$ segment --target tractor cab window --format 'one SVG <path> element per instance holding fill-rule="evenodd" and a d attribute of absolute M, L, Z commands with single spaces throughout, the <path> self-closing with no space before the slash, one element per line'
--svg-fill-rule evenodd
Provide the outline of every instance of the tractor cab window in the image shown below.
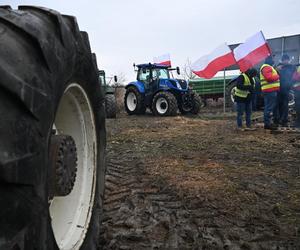
<path fill-rule="evenodd" d="M 99 75 L 100 84 L 103 85 L 105 85 L 105 80 L 104 75 Z"/>
<path fill-rule="evenodd" d="M 149 83 L 150 81 L 150 69 L 139 69 L 138 78 L 138 80 L 144 82 Z"/>
<path fill-rule="evenodd" d="M 169 71 L 166 69 L 153 69 L 152 74 L 152 76 L 154 80 L 159 79 L 169 79 Z"/>

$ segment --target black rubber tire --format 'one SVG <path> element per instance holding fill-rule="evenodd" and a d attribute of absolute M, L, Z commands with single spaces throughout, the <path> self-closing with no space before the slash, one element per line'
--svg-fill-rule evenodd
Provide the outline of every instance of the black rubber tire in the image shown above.
<path fill-rule="evenodd" d="M 124 104 L 126 112 L 130 115 L 138 115 L 145 114 L 146 110 L 146 107 L 144 102 L 144 98 L 142 94 L 138 91 L 136 87 L 132 86 L 129 86 L 126 90 L 125 96 L 124 99 Z M 137 104 L 135 110 L 132 111 L 128 108 L 127 103 L 127 98 L 129 94 L 130 93 L 134 93 L 136 97 Z"/>
<path fill-rule="evenodd" d="M 201 100 L 201 108 L 203 108 L 207 107 L 208 103 L 207 102 L 207 98 L 201 98 L 200 96 Z"/>
<path fill-rule="evenodd" d="M 179 110 L 182 115 L 191 114 L 195 114 L 195 115 L 199 113 L 201 108 L 202 108 L 203 104 L 201 97 L 196 93 L 192 93 L 192 105 L 188 108 L 190 109 L 185 109 L 182 104 L 182 103 L 178 106 Z"/>
<path fill-rule="evenodd" d="M 289 93 L 289 104 L 288 105 L 290 109 L 296 108 L 295 107 L 295 95 L 294 90 L 290 90 Z"/>
<path fill-rule="evenodd" d="M 161 91 L 156 94 L 155 95 L 152 101 L 152 111 L 154 115 L 159 116 L 175 116 L 177 113 L 178 106 L 177 101 L 175 97 L 172 93 L 164 91 Z M 159 113 L 156 108 L 156 103 L 159 98 L 163 98 L 167 101 L 168 105 L 168 107 L 167 111 L 163 114 Z"/>
<path fill-rule="evenodd" d="M 193 106 L 190 112 L 195 115 L 197 115 L 200 111 L 202 105 L 202 101 L 200 96 L 198 94 L 194 93 L 193 100 Z"/>
<path fill-rule="evenodd" d="M 37 250 L 53 250 L 58 248 L 52 231 L 48 200 L 48 178 L 50 166 L 48 157 L 52 126 L 61 97 L 68 86 L 72 83 L 77 83 L 84 89 L 91 104 L 95 119 L 97 142 L 97 177 L 96 190 L 91 219 L 84 242 L 80 249 L 87 250 L 97 249 L 103 201 L 105 169 L 105 151 L 106 141 L 104 96 L 99 86 L 97 69 L 93 63 L 87 34 L 79 31 L 76 18 L 71 16 L 62 15 L 55 11 L 49 9 L 26 6 L 19 6 L 19 10 L 13 10 L 8 6 L 2 6 L 0 10 L 0 118 L 0 249 Z"/>
<path fill-rule="evenodd" d="M 113 94 L 106 94 L 105 97 L 106 116 L 106 118 L 116 118 L 117 112 L 117 108 L 115 95 Z"/>
<path fill-rule="evenodd" d="M 236 83 L 234 80 L 232 83 L 227 86 L 225 91 L 225 95 L 226 101 L 225 99 L 226 104 L 225 102 L 226 107 L 232 110 L 233 112 L 235 109 L 235 103 L 232 99 L 232 91 L 235 86 L 236 88 Z"/>

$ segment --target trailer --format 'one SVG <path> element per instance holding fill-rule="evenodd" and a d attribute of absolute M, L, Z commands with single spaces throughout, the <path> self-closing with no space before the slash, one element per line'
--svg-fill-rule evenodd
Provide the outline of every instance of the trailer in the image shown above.
<path fill-rule="evenodd" d="M 190 86 L 191 86 L 196 93 L 201 97 L 204 106 L 208 105 L 207 104 L 207 99 L 212 99 L 216 101 L 220 98 L 224 98 L 224 77 L 215 77 L 211 79 L 196 78 L 189 81 Z M 231 75 L 225 77 L 225 85 L 227 89 L 229 85 L 234 79 L 238 77 L 238 75 Z M 229 101 L 232 102 L 234 101 L 230 90 L 227 94 L 227 90 L 226 92 L 226 96 L 228 100 L 228 105 L 231 104 Z"/>

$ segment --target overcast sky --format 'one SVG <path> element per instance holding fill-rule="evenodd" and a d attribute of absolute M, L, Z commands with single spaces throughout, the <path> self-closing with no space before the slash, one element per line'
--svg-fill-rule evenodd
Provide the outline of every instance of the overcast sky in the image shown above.
<path fill-rule="evenodd" d="M 194 61 L 203 55 L 208 53 L 221 43 L 227 42 L 228 44 L 241 42 L 261 29 L 267 38 L 296 34 L 300 34 L 300 0 L 189 0 L 85 0 L 28 0 L 22 1 L 14 0 L 2 2 L 2 4 L 9 4 L 15 8 L 19 5 L 38 5 L 56 9 L 62 13 L 76 15 L 81 30 L 88 31 L 92 48 L 97 55 L 99 68 L 105 69 L 109 75 L 121 72 L 125 73 L 127 80 L 133 80 L 134 75 L 132 64 L 152 61 L 153 57 L 170 52 L 173 66 L 184 66 L 187 57 Z"/>

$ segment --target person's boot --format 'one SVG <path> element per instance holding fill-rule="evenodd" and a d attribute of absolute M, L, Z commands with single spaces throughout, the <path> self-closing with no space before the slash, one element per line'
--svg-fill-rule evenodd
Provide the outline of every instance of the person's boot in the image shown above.
<path fill-rule="evenodd" d="M 277 130 L 278 129 L 278 125 L 274 124 L 269 124 L 271 125 L 264 125 L 264 129 L 269 130 Z"/>

